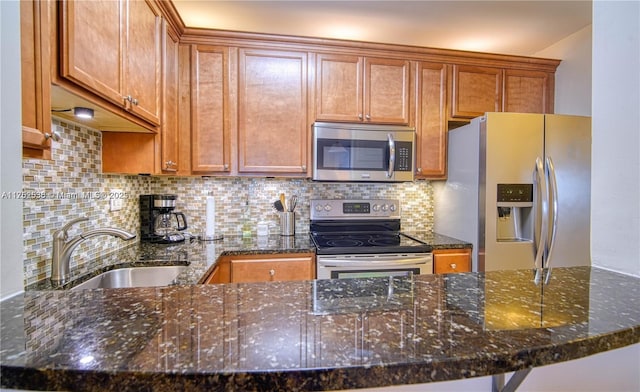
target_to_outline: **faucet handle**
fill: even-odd
[[[60,230],[62,232],[66,235],[66,232],[75,224],[81,222],[90,220],[86,217],[81,217],[72,220],[64,225]]]

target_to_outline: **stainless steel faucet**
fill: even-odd
[[[68,240],[68,230],[75,224],[89,219],[85,217],[81,217],[70,221],[61,228],[53,233],[53,241],[52,264],[51,280],[54,285],[60,285],[66,283],[70,274],[70,259],[73,252],[80,243],[89,238],[100,235],[109,235],[118,237],[124,240],[129,240],[134,239],[136,235],[120,229],[114,228],[100,228],[88,231]]]

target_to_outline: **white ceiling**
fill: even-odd
[[[426,1],[370,1],[362,0],[340,1],[242,1],[172,0],[187,27],[199,27],[238,31],[329,38],[336,38],[375,42],[531,56],[592,23],[592,2],[576,0],[566,1]]]

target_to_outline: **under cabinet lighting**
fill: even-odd
[[[73,111],[75,117],[86,119],[92,119],[94,116],[94,110],[90,108],[82,107],[75,107],[71,109],[53,109],[50,111],[55,112],[68,112]]]

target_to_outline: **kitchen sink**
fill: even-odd
[[[137,267],[116,269],[102,273],[76,286],[71,288],[71,290],[78,290],[100,288],[120,288],[143,287],[168,286],[175,283],[176,277],[188,267],[185,266],[155,266],[151,267]]]

